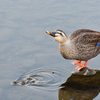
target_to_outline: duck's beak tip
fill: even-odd
[[[50,32],[48,31],[45,32],[50,35]]]

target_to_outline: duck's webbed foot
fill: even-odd
[[[83,65],[83,62],[79,60],[75,62],[72,62],[73,65],[77,65],[79,66],[75,68],[79,70],[80,70],[88,65],[87,64],[88,61],[85,62],[83,66],[82,63]]]
[[[73,65],[82,65],[84,63],[80,60],[79,60],[75,62],[72,62]]]

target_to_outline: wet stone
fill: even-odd
[[[19,83],[17,81],[13,81],[12,84],[13,85],[17,85]]]
[[[21,84],[21,85],[25,85],[26,84],[23,80]]]
[[[81,75],[92,75],[96,74],[96,72],[100,71],[100,70],[91,69],[87,67],[82,68],[81,70],[72,72],[72,74]]]
[[[32,80],[32,78],[30,77],[28,78],[26,79],[28,80]]]
[[[31,83],[35,83],[34,79],[33,81],[32,79]]]

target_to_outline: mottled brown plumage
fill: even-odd
[[[74,59],[79,61],[76,62],[72,64],[77,65],[78,65],[80,66],[76,69],[80,69],[79,70],[83,68],[84,67],[86,67],[87,63],[88,60],[96,56],[100,53],[100,46],[96,46],[99,42],[100,44],[100,32],[87,29],[79,29],[75,31],[68,36],[70,37],[67,37],[63,31],[59,30],[55,31],[56,32],[51,32],[47,31],[48,34],[52,35],[55,40],[59,42],[59,49],[62,56],[66,59]],[[83,64],[82,61],[86,61],[85,65],[81,65]]]

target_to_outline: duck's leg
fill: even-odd
[[[87,64],[88,61],[86,61],[83,66],[81,63],[78,67],[75,68],[79,70],[80,70],[88,65]]]
[[[73,65],[82,65],[84,63],[80,60],[79,60],[75,62],[72,62]]]

